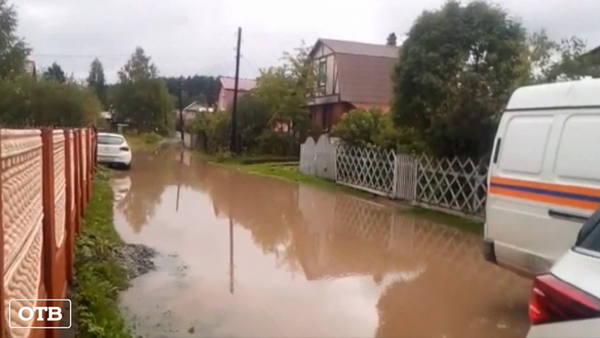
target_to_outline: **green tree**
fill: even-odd
[[[157,67],[151,62],[151,58],[145,54],[144,49],[138,46],[128,61],[118,73],[121,82],[133,81],[134,82],[140,80],[153,79],[157,77],[158,73]]]
[[[424,12],[413,25],[403,46],[399,62],[396,68],[393,111],[395,123],[399,126],[413,127],[431,151],[439,155],[481,156],[489,151],[499,116],[512,91],[528,77],[527,49],[525,33],[521,25],[510,19],[502,8],[480,1],[474,1],[464,6],[456,1],[449,1],[439,10]]]
[[[116,117],[117,121],[129,123],[135,128],[148,131],[157,131],[163,133],[167,132],[172,125],[174,116],[172,116],[173,106],[172,100],[163,81],[159,79],[140,79],[135,82],[128,81],[118,84],[115,88],[112,101],[116,111]]]
[[[115,108],[117,121],[130,123],[135,128],[142,130],[150,130],[165,133],[173,126],[173,101],[163,80],[157,77],[158,71],[155,65],[151,63],[150,59],[141,47],[137,47],[129,60],[119,73],[120,82],[111,90],[111,101]]]
[[[95,58],[90,67],[90,71],[87,80],[88,87],[93,91],[94,91],[101,102],[106,108],[107,104],[107,89],[103,67],[103,66],[99,59]]]
[[[54,81],[61,84],[66,82],[67,80],[66,76],[64,72],[60,66],[55,62],[44,72],[43,77],[44,79],[50,81]]]
[[[270,118],[267,126],[274,128],[280,125],[287,125],[291,134],[300,139],[304,139],[311,128],[311,124],[306,105],[306,97],[314,87],[314,69],[307,61],[308,49],[304,47],[296,48],[295,53],[285,53],[281,65],[262,70],[257,80],[257,87],[253,90],[253,94],[268,111]]]
[[[600,77],[600,58],[592,53],[586,53],[586,43],[581,39],[575,36],[563,40],[559,43],[551,40],[547,35],[545,29],[530,35],[528,39],[529,51],[529,58],[531,69],[530,83],[542,83],[572,80],[578,80],[587,77]]]
[[[40,126],[78,127],[95,124],[101,108],[99,101],[93,92],[74,83],[61,84],[55,81],[49,81],[43,80],[37,81],[33,78],[28,76],[22,76],[11,80],[0,80],[0,123],[5,126],[17,127]]]
[[[30,52],[30,50],[27,46],[24,41],[15,35],[17,24],[17,17],[13,5],[8,5],[6,0],[0,0],[0,79],[2,79],[24,73],[25,61]]]

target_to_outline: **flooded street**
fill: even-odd
[[[156,269],[133,280],[131,288],[121,294],[121,303],[127,316],[135,325],[136,335],[147,337],[184,337],[207,336],[246,337],[401,337],[523,337],[528,330],[527,309],[530,282],[482,260],[479,248],[480,237],[401,212],[395,208],[344,194],[247,174],[206,163],[188,153],[169,148],[154,154],[134,154],[134,167],[129,172],[117,171],[112,182],[115,193],[115,223],[122,238],[127,242],[145,244],[157,250]]]

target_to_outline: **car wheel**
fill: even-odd
[[[132,169],[131,168],[131,163],[127,163],[129,164],[123,164],[123,168],[126,170]]]

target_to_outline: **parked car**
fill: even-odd
[[[488,192],[483,246],[486,259],[530,276],[548,271],[556,260],[567,251],[574,241],[582,224],[600,205],[600,103],[600,80],[585,80],[579,81],[523,87],[514,92],[500,121],[494,144],[488,176]]]
[[[600,209],[584,224],[579,234],[575,246],[571,249],[558,261],[549,274],[545,274],[535,277],[529,307],[529,313],[532,324],[528,337],[600,337]]]
[[[98,137],[97,162],[112,165],[117,165],[128,169],[131,167],[132,159],[132,155],[131,150],[125,138],[121,134],[107,133],[98,133]]]

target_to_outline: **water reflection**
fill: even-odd
[[[187,153],[167,149],[155,154],[137,156],[134,170],[120,175],[130,177],[132,187],[126,197],[116,203],[115,220],[125,241],[143,242],[158,249],[163,255],[158,260],[159,270],[139,278],[123,296],[123,303],[138,319],[138,331],[149,336],[190,336],[187,331],[193,326],[196,335],[239,336],[375,336],[386,337],[409,336],[523,336],[526,331],[527,281],[480,260],[479,238],[364,199],[241,173],[234,170],[205,163]]]

